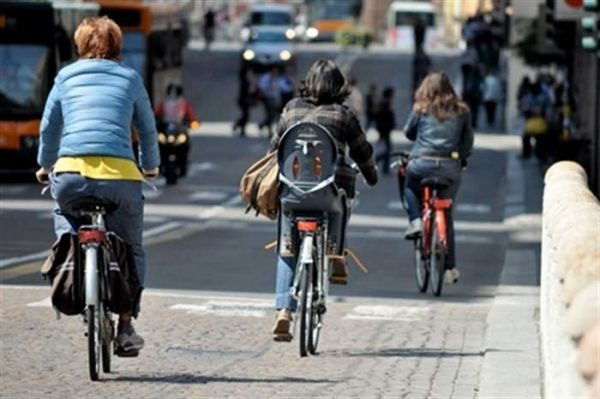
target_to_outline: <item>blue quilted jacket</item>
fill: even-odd
[[[46,103],[40,129],[40,145],[38,155],[38,164],[49,169],[60,156],[110,156],[135,160],[131,141],[131,127],[132,121],[139,136],[140,152],[140,164],[145,169],[151,169],[159,165],[160,159],[158,148],[155,121],[149,99],[141,78],[133,69],[114,61],[101,59],[82,59],[64,68],[58,73]]]

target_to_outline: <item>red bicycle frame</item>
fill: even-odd
[[[452,199],[441,199],[436,196],[438,195],[433,195],[433,189],[429,186],[424,186],[422,193],[422,201],[423,207],[422,211],[423,237],[424,247],[429,253],[431,249],[432,231],[432,215],[435,221],[442,245],[447,248],[448,239],[446,215],[445,211],[452,206]]]

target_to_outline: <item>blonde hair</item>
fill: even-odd
[[[416,112],[431,114],[441,121],[452,119],[468,111],[468,106],[462,101],[458,97],[448,78],[444,73],[436,72],[427,75],[415,93],[415,103],[412,109]]]
[[[74,38],[78,53],[81,58],[119,60],[122,46],[122,35],[121,30],[115,22],[106,16],[100,17],[86,18],[80,23],[75,32]]]

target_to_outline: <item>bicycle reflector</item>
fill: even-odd
[[[95,230],[81,230],[78,235],[79,237],[80,244],[98,243],[102,242],[104,238],[105,234],[103,231]]]
[[[434,208],[437,209],[446,209],[450,208],[452,204],[452,200],[450,199],[440,199],[438,198],[434,200]]]
[[[317,229],[318,225],[316,221],[308,221],[304,220],[302,221],[298,221],[297,223],[297,227],[298,231],[305,232],[315,232]]]
[[[300,162],[298,158],[299,157],[294,157],[292,164],[292,172],[294,179],[296,179],[297,180],[300,174]]]

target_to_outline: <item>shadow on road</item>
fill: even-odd
[[[204,376],[196,374],[183,373],[183,374],[150,375],[124,376],[117,377],[111,381],[124,382],[165,383],[184,384],[197,384],[220,383],[273,383],[288,384],[292,383],[311,384],[326,384],[337,383],[341,381],[326,379],[310,379],[294,377],[268,378],[244,378],[212,376]]]
[[[393,357],[410,358],[414,357],[423,358],[436,358],[465,357],[482,357],[491,352],[507,352],[503,350],[487,349],[483,351],[471,352],[462,352],[449,350],[426,348],[390,348],[386,349],[383,349],[371,351],[351,352],[336,352],[330,353],[331,356],[346,357]],[[327,356],[327,354],[323,352],[322,356]]]

